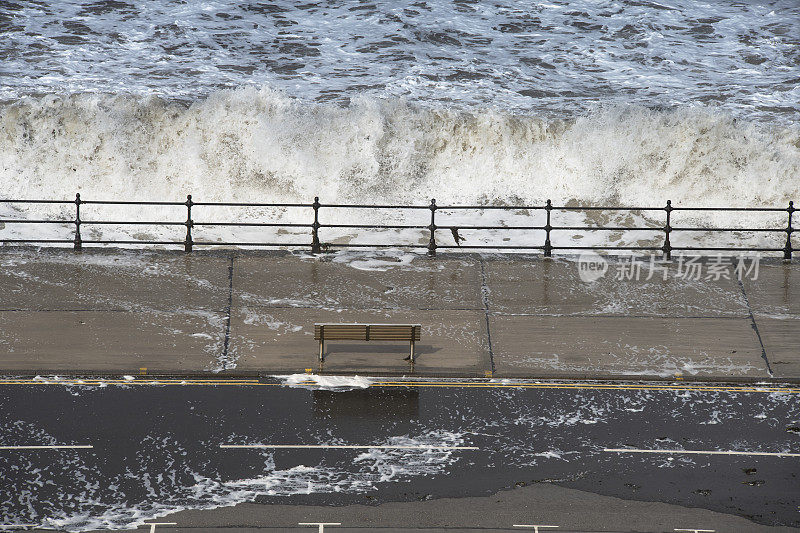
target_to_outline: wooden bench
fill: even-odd
[[[321,363],[324,359],[325,353],[325,341],[342,340],[371,341],[404,341],[410,343],[410,362],[414,363],[415,342],[420,340],[421,325],[416,324],[314,324],[314,338],[319,341],[319,359]]]

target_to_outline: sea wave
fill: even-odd
[[[0,188],[6,198],[67,199],[79,191],[84,199],[183,200],[191,193],[196,201],[310,202],[318,195],[323,203],[426,203],[434,196],[440,204],[532,205],[551,199],[557,204],[587,205],[663,206],[668,198],[677,206],[783,206],[800,195],[800,127],[748,122],[709,108],[690,107],[664,111],[633,106],[608,106],[570,119],[556,120],[490,110],[471,112],[415,105],[405,101],[360,97],[345,106],[309,102],[266,87],[220,91],[188,105],[151,97],[85,94],[25,98],[0,106]],[[288,211],[251,210],[234,214],[218,211],[221,216],[296,221],[300,214]],[[181,219],[173,209],[155,206],[126,213],[133,217]],[[58,206],[15,206],[18,216],[53,215],[72,211]],[[738,215],[706,214],[703,222],[729,224],[749,220]],[[93,207],[98,216],[120,218],[123,207]],[[403,217],[384,213],[365,216],[372,220]]]

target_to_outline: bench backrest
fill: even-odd
[[[314,340],[331,340],[394,341],[420,341],[421,325],[417,324],[315,324]]]

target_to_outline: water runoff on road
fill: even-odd
[[[300,379],[246,386],[144,385],[93,383],[6,385],[0,388],[0,446],[93,446],[74,449],[0,449],[0,514],[6,522],[35,524],[77,532],[101,528],[129,528],[182,509],[213,509],[243,502],[339,505],[428,500],[445,497],[484,496],[530,484],[545,483],[631,500],[658,501],[743,516],[762,524],[798,527],[798,457],[774,455],[800,453],[800,410],[796,390],[735,390],[648,386],[628,390],[604,389],[601,383],[569,388],[518,386],[380,386],[365,378],[326,379],[309,386]],[[717,451],[735,454],[619,453],[608,449]]]

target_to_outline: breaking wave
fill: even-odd
[[[63,96],[28,97],[0,106],[0,185],[6,198],[70,198],[77,191],[86,199],[184,200],[190,192],[196,201],[310,202],[316,195],[324,202],[390,202],[424,204],[434,196],[440,204],[541,204],[548,197],[558,204],[663,206],[668,198],[678,205],[713,206],[782,206],[800,197],[800,128],[744,121],[709,108],[652,109],[630,106],[601,107],[586,115],[560,120],[493,111],[471,112],[419,106],[400,100],[354,98],[349,106],[309,103],[267,87],[220,91],[188,105],[152,97],[86,94]],[[62,208],[17,206],[20,215],[54,214]],[[136,210],[142,217],[170,216],[165,208]],[[104,216],[117,216],[119,207],[96,210]],[[284,212],[265,216],[291,220],[294,215]],[[708,222],[731,223],[719,213]]]

